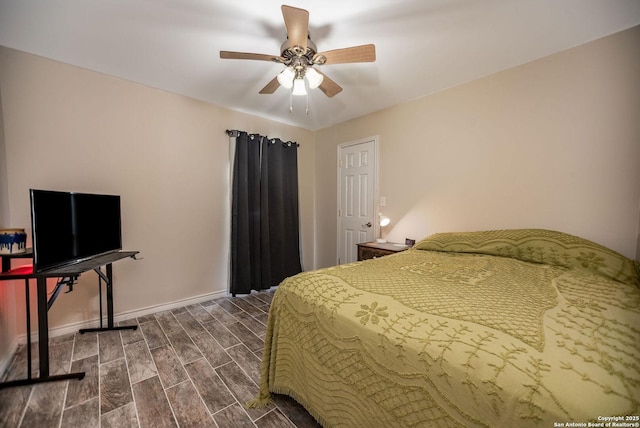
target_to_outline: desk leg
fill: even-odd
[[[25,293],[26,307],[25,305],[26,313],[26,329],[27,351],[27,369],[28,373],[27,375],[27,379],[32,379],[32,363],[31,340],[31,328],[30,315],[30,299],[29,280],[25,278]]]
[[[108,280],[106,285],[107,303],[107,324],[108,328],[113,329],[114,325],[114,320],[113,297],[113,279],[112,264],[106,264],[106,273]]]
[[[39,360],[40,378],[45,378],[49,376],[49,372],[48,325],[48,306],[47,297],[46,278],[41,276],[37,277],[37,300],[38,320]]]
[[[127,326],[114,326],[113,290],[113,279],[112,264],[110,263],[106,265],[106,279],[101,272],[95,271],[105,279],[106,287],[107,311],[107,327],[81,329],[78,331],[82,334],[88,332],[95,332],[121,330],[129,329],[133,330],[137,330],[137,325]],[[100,313],[101,321],[102,319],[102,313]]]

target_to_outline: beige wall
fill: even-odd
[[[4,350],[0,354],[0,372],[9,363],[8,359],[12,350],[13,340],[16,335],[15,292],[16,283],[0,282],[0,350]],[[2,91],[0,86],[0,228],[8,228],[10,223],[9,212],[6,162],[2,112]]]
[[[304,268],[310,269],[313,258],[314,141],[312,132],[244,114],[6,48],[0,48],[0,82],[5,141],[3,157],[6,161],[8,181],[3,180],[12,226],[30,228],[28,188],[81,191],[121,195],[124,249],[141,251],[141,261],[124,260],[114,265],[116,313],[122,313],[227,290],[229,218],[229,141],[225,129],[239,129],[300,142],[299,160],[302,248]],[[96,319],[98,306],[97,279],[93,272],[82,276],[73,293],[61,294],[49,313],[52,328]],[[21,292],[13,302],[21,312],[24,308]]]
[[[387,203],[384,213],[392,219],[392,225],[384,230],[390,240],[404,241],[405,237],[419,239],[436,232],[504,228],[536,227],[554,229],[578,235],[610,247],[631,258],[636,255],[640,193],[640,55],[640,26],[537,61],[316,132],[316,203],[317,209],[316,266],[326,266],[336,263],[336,148],[338,144],[375,135],[379,136],[379,188]]]

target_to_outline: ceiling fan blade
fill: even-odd
[[[220,51],[220,58],[225,59],[234,59],[257,60],[279,62],[284,59],[278,56],[263,54],[250,53],[238,52],[224,51]]]
[[[317,71],[324,76],[323,80],[319,87],[319,88],[326,96],[330,98],[336,95],[344,89],[323,73]]]
[[[299,46],[306,51],[308,34],[309,12],[306,10],[284,5],[281,8],[282,11],[290,47]]]
[[[333,50],[319,53],[317,56],[321,55],[326,58],[325,64],[353,63],[362,62],[373,62],[376,60],[375,45],[371,44],[357,46],[346,48]]]
[[[260,90],[259,94],[272,94],[277,90],[280,85],[278,81],[277,76],[272,80],[261,90]]]

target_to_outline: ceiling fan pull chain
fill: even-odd
[[[292,90],[290,92],[290,102],[289,111],[291,114],[293,110],[293,106],[292,103],[293,97]]]
[[[309,95],[307,91],[306,98],[306,114],[308,117],[309,111]]]

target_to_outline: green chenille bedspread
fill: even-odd
[[[559,232],[530,229],[437,234],[420,241],[413,249],[381,258],[303,273],[282,281],[273,298],[265,341],[260,394],[249,406],[260,406],[270,401],[270,393],[287,394],[299,402],[324,426],[361,427],[412,427],[485,426],[490,427],[581,426],[613,416],[640,416],[640,303],[639,264],[595,243]]]

